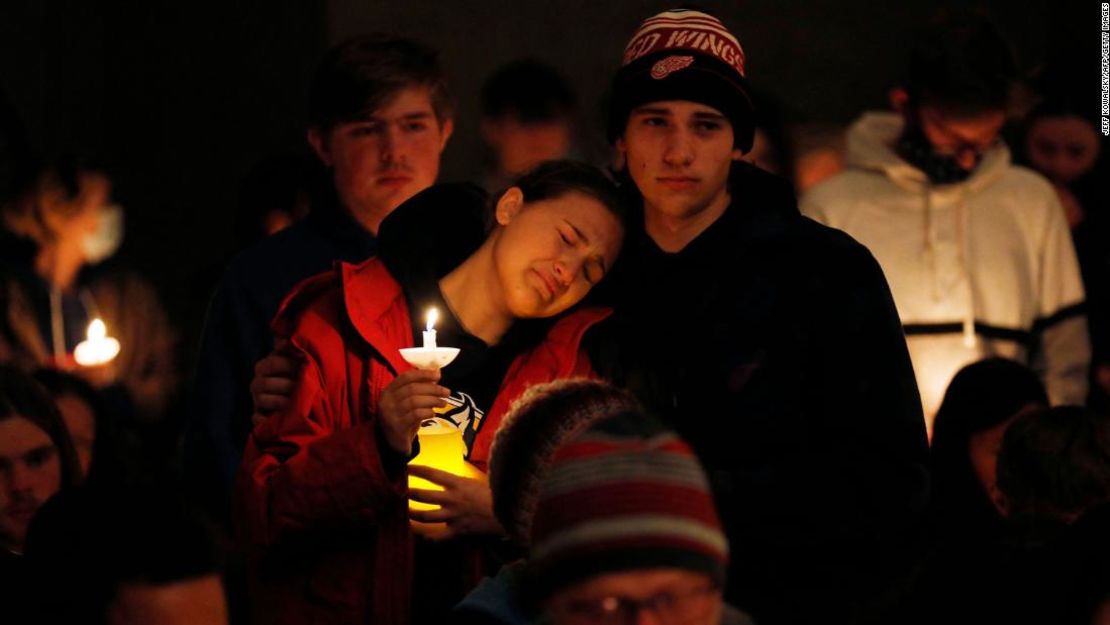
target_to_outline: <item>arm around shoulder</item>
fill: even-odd
[[[347,413],[348,397],[334,396],[334,389],[359,384],[358,380],[329,379],[325,376],[344,376],[343,367],[329,367],[321,361],[316,350],[303,350],[305,359],[287,408],[264,421],[251,433],[237,482],[236,520],[244,542],[259,547],[266,547],[294,537],[332,530],[369,530],[384,516],[405,515],[407,486],[404,472],[387,471],[375,419]],[[294,337],[294,345],[304,347],[304,338]]]

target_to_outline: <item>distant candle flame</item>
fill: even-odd
[[[436,308],[433,307],[427,310],[426,317],[426,330],[430,331],[434,330],[434,326],[438,320],[438,312]]]
[[[74,353],[74,358],[77,364],[84,366],[98,366],[111,361],[119,354],[120,344],[117,339],[107,336],[106,326],[101,319],[95,318],[90,323],[87,329],[87,339],[76,346]]]
[[[106,327],[104,323],[101,319],[97,318],[91,321],[87,330],[87,338],[94,341],[102,339],[106,336]]]

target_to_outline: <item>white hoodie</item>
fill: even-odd
[[[1061,205],[1050,183],[1034,172],[1011,164],[1009,151],[1002,143],[988,151],[968,181],[944,186],[931,185],[924,173],[898,156],[893,147],[902,130],[902,117],[892,113],[867,113],[847,131],[847,170],[815,187],[803,197],[801,207],[804,214],[848,233],[872,251],[886,273],[905,331],[929,427],[951,377],[966,364],[994,354],[1028,363],[1041,374],[1053,403],[1085,403],[1090,350],[1083,307],[1084,294],[1075,253]]]

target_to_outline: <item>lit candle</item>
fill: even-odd
[[[74,354],[75,361],[82,366],[96,366],[106,364],[115,358],[120,350],[120,344],[118,340],[107,335],[106,327],[102,319],[96,318],[91,321],[87,330],[87,338],[76,346]]]
[[[429,370],[438,369],[446,366],[452,362],[459,352],[459,348],[449,347],[438,347],[436,339],[436,331],[433,327],[438,319],[438,311],[434,308],[429,308],[426,314],[426,329],[423,333],[423,347],[401,348],[400,353],[404,360],[418,369]]]
[[[438,312],[436,308],[432,307],[426,312],[426,329],[423,333],[423,349],[437,349],[436,338],[436,331],[434,328],[435,324],[438,319]]]

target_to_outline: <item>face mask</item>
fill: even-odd
[[[96,230],[82,238],[82,248],[87,264],[95,264],[103,261],[115,253],[119,248],[122,242],[124,230],[124,224],[123,211],[121,206],[113,204],[104,207],[100,212]]]
[[[975,169],[967,170],[961,168],[953,156],[937,154],[919,127],[911,125],[906,127],[898,141],[896,148],[898,153],[911,164],[920,169],[933,184],[940,185],[952,184],[962,182],[968,179]]]

